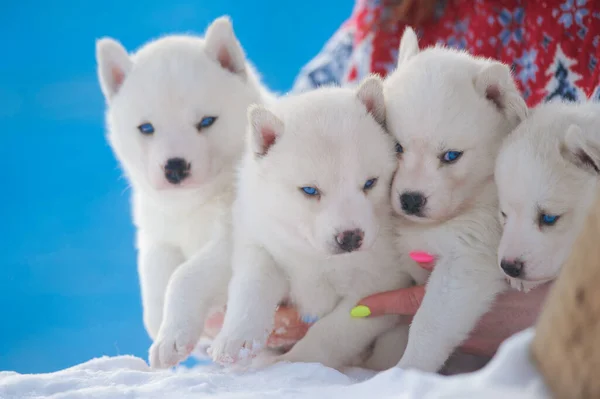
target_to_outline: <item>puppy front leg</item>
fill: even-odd
[[[400,319],[396,316],[384,316],[368,319],[353,319],[350,315],[351,310],[356,304],[357,298],[343,299],[334,310],[315,323],[308,331],[305,337],[295,344],[289,352],[274,359],[274,361],[307,362],[318,362],[326,366],[337,369],[347,366],[369,346],[378,335],[395,325]]]
[[[216,300],[225,301],[227,284],[231,274],[229,253],[231,246],[227,237],[220,237],[207,245],[175,271],[167,288],[165,299],[164,319],[155,342],[150,349],[150,365],[155,368],[164,368],[173,366],[188,357],[198,341],[204,326],[204,322],[210,307],[214,305]]]
[[[273,327],[274,315],[277,306],[289,290],[288,281],[271,256],[263,247],[246,240],[236,243],[233,264],[233,276],[229,286],[227,308],[222,330],[214,340],[210,350],[213,360],[219,363],[229,363],[237,361],[238,355],[242,347],[251,350],[264,344]]]
[[[379,371],[382,371],[393,367],[398,364],[399,360],[401,359],[407,345],[409,330],[409,324],[400,324],[390,330],[385,332],[376,339],[373,350],[369,358],[365,361],[363,366],[368,369]]]
[[[413,368],[428,372],[436,372],[442,367],[453,351],[457,347],[466,339],[478,321],[490,308],[498,293],[506,289],[507,285],[496,269],[495,260],[482,258],[476,259],[460,258],[447,262],[440,262],[433,271],[426,287],[426,293],[410,327],[407,347],[397,367]]]
[[[140,240],[138,256],[138,272],[139,276],[143,309],[143,320],[146,330],[151,338],[155,340],[159,331],[162,322],[166,288],[173,273],[184,261],[183,255],[177,248],[157,242],[151,242]]]

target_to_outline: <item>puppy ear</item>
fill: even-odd
[[[415,55],[419,53],[418,39],[416,33],[411,27],[407,26],[404,31],[400,43],[398,55],[397,66],[399,66],[411,58]]]
[[[110,101],[118,91],[123,83],[127,75],[130,71],[133,65],[132,61],[124,47],[116,40],[109,38],[102,38],[96,42],[96,58],[98,66],[98,76],[101,88],[106,100]]]
[[[475,88],[478,93],[489,101],[513,123],[514,127],[527,117],[528,111],[527,105],[521,96],[512,78],[510,70],[508,66],[499,62],[494,62],[483,67],[475,79]]]
[[[592,139],[584,134],[580,127],[576,125],[571,125],[567,130],[566,134],[559,146],[560,152],[564,159],[578,167],[597,176],[600,175],[600,142]]]
[[[228,16],[223,16],[216,19],[207,29],[205,36],[205,46],[207,54],[221,65],[225,69],[244,78],[246,77],[246,70],[245,55],[241,46],[234,33],[231,21]]]
[[[368,113],[372,115],[375,120],[381,125],[385,127],[386,115],[385,103],[383,91],[383,84],[381,79],[376,75],[371,75],[362,81],[356,91],[357,98],[364,104]]]
[[[284,125],[282,121],[269,110],[262,106],[253,104],[248,108],[248,118],[251,134],[250,140],[252,149],[255,154],[260,157],[265,156],[281,135],[283,131]]]

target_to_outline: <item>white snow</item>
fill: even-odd
[[[549,398],[541,378],[529,360],[529,344],[533,336],[533,330],[529,329],[516,335],[503,344],[496,356],[484,369],[474,373],[449,377],[395,369],[377,374],[358,369],[352,369],[344,373],[316,364],[278,364],[263,370],[243,373],[235,372],[210,365],[164,371],[152,371],[143,359],[131,356],[103,357],[54,373],[24,375],[13,372],[0,372],[0,399],[31,399],[36,398],[53,399],[178,398],[309,398],[313,399],[390,398],[487,398]]]

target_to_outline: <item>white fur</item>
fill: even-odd
[[[320,318],[288,353],[273,360],[317,362],[336,368],[352,364],[377,336],[399,322],[397,316],[386,316],[367,320],[350,318],[350,311],[363,296],[409,285],[410,277],[398,268],[390,222],[389,186],[395,166],[392,138],[381,128],[386,116],[381,82],[376,78],[369,78],[358,89],[326,88],[282,99],[270,108],[254,107],[249,111],[250,125],[248,149],[240,171],[238,196],[234,205],[234,236],[233,275],[224,326],[211,348],[212,357],[219,362],[236,361],[241,347],[252,348],[262,344],[272,327],[275,307],[282,298],[289,296],[302,315]],[[336,242],[336,234],[353,228],[364,231],[363,243],[359,250],[343,253]],[[317,186],[322,194],[318,197],[309,197],[299,189],[305,186]],[[371,190],[363,191],[364,183],[373,177],[379,180]]]
[[[144,324],[149,334],[155,341],[150,352],[150,362],[153,367],[165,367],[173,365],[187,357],[202,333],[204,320],[210,308],[224,305],[231,271],[231,206],[233,199],[234,168],[243,151],[247,107],[253,103],[261,103],[270,96],[261,86],[251,66],[247,63],[227,17],[220,17],[210,25],[204,38],[188,36],[168,36],[148,43],[131,57],[119,43],[111,39],[102,39],[96,42],[99,80],[107,102],[108,139],[132,186],[134,222],[137,228],[138,264],[144,313]],[[179,184],[171,184],[165,177],[164,167],[170,158],[184,158],[190,165],[190,175]],[[218,117],[213,125],[199,131],[196,126],[206,116]],[[151,135],[142,135],[137,128],[141,123],[152,123],[156,131]]]
[[[504,258],[511,261],[517,259],[523,262],[522,276],[508,279],[514,288],[527,290],[556,277],[572,246],[595,194],[600,164],[600,105],[596,103],[577,104],[556,102],[538,106],[531,114],[506,140],[498,157],[496,169],[496,180],[498,187],[501,210],[507,217],[500,216],[504,223],[504,230],[498,253],[498,266]],[[561,216],[552,227],[540,224],[541,213]],[[592,164],[582,162],[582,156]]]
[[[388,129],[403,147],[403,153],[398,155],[398,168],[392,185],[391,199],[396,215],[397,246],[402,255],[400,261],[419,283],[424,283],[428,273],[418,269],[408,255],[412,251],[425,251],[437,257],[436,265],[428,280],[425,297],[411,324],[407,347],[402,356],[403,347],[397,349],[398,366],[432,372],[439,370],[455,348],[466,339],[478,320],[490,307],[496,295],[507,287],[502,275],[496,266],[496,252],[502,229],[497,218],[497,196],[493,178],[495,159],[503,139],[527,113],[526,105],[519,95],[507,66],[494,61],[473,57],[466,53],[440,47],[419,50],[415,33],[409,27],[402,37],[399,68],[387,78],[385,85]],[[409,192],[419,192],[428,198],[421,216],[407,215],[401,206],[400,195]],[[464,152],[454,164],[442,164],[441,157],[450,150]]]

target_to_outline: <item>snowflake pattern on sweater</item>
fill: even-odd
[[[541,102],[559,98],[571,101],[579,101],[587,99],[600,100],[600,70],[597,63],[600,58],[600,0],[556,0],[552,1],[502,0],[491,1],[477,0],[442,0],[438,2],[433,20],[416,28],[421,48],[440,43],[452,47],[466,50],[475,55],[497,59],[511,66],[517,83],[529,107]],[[302,69],[294,85],[293,91],[309,90],[324,84],[352,85],[372,72],[385,76],[395,68],[400,39],[406,25],[400,22],[385,30],[372,30],[373,21],[383,18],[389,10],[382,6],[382,0],[358,0],[351,16],[329,40],[319,54]]]

